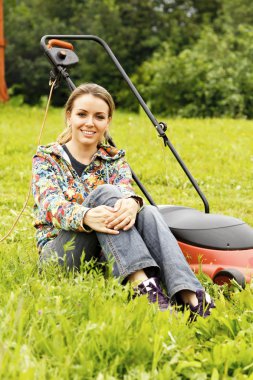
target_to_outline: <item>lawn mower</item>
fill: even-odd
[[[94,41],[102,46],[111,59],[150,120],[156,129],[158,136],[162,138],[164,145],[169,148],[183,170],[204,204],[204,211],[199,211],[190,207],[167,205],[156,205],[151,196],[131,168],[133,177],[136,183],[150,204],[158,207],[165,220],[178,242],[180,247],[193,271],[197,273],[200,269],[212,279],[214,283],[221,285],[226,283],[230,284],[233,279],[243,288],[250,282],[253,275],[253,228],[242,221],[233,217],[210,213],[208,201],[190,172],[170,141],[166,134],[167,125],[163,122],[158,122],[144,101],[110,48],[103,39],[93,35],[44,35],[41,40],[41,46],[53,67],[50,73],[50,79],[58,84],[61,77],[65,80],[70,90],[74,90],[75,86],[70,77],[67,68],[78,63],[79,59],[72,44],[67,41]],[[116,146],[111,138],[109,144]]]

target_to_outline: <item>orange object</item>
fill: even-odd
[[[6,101],[9,99],[5,79],[5,74],[4,57],[4,53],[5,43],[4,36],[3,17],[3,2],[4,1],[0,0],[0,101]]]
[[[222,250],[198,247],[178,241],[179,245],[184,255],[192,269],[196,273],[198,273],[200,268],[206,274],[212,279],[221,271],[228,268],[233,268],[238,270],[244,275],[245,279],[248,283],[252,280],[253,276],[253,249],[235,250]]]
[[[59,47],[71,50],[74,50],[74,48],[72,44],[68,42],[60,40],[54,39],[50,39],[47,45],[47,46],[49,49],[53,47]]]

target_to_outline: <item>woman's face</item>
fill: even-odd
[[[90,94],[85,94],[77,98],[75,101],[74,100],[72,111],[67,113],[67,120],[72,129],[72,137],[71,141],[79,145],[80,144],[96,148],[98,143],[102,141],[104,136],[105,131],[107,130],[111,119],[108,115],[109,115],[109,107],[105,101],[97,97]]]

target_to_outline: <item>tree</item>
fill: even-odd
[[[4,26],[3,19],[3,4],[2,0],[0,0],[0,101],[4,101],[8,100],[8,96],[6,84],[5,79],[5,74],[4,55],[5,44],[4,37],[4,31],[3,24]]]

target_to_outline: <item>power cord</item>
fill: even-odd
[[[13,224],[8,232],[0,239],[0,243],[4,241],[12,232],[17,224],[23,213],[28,203],[30,196],[32,188],[32,176],[31,174],[30,181],[28,192],[23,206],[20,212],[16,218]],[[37,145],[40,145],[42,134],[45,124],[51,99],[54,87],[57,81],[57,78],[49,82],[50,88],[51,86],[48,98],[44,116],[42,124],[40,130]]]

